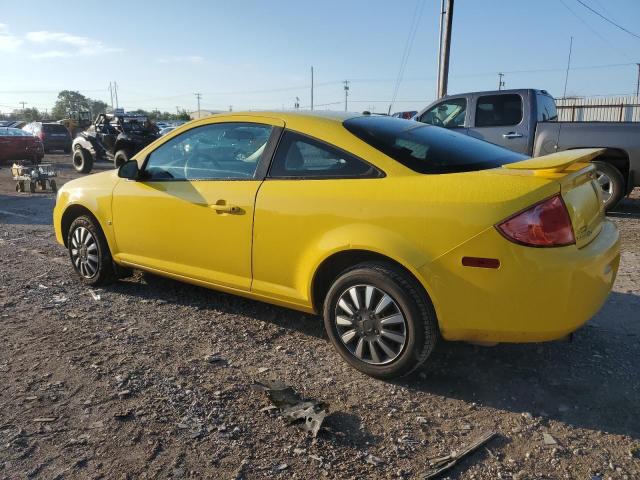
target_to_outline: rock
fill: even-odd
[[[131,393],[131,391],[129,390],[123,390],[119,392],[117,394],[119,398],[124,398],[128,397]]]
[[[366,462],[372,465],[377,466],[378,466],[384,463],[384,461],[380,458],[371,454],[369,454],[365,459]]]
[[[555,439],[549,434],[545,432],[545,433],[541,434],[543,435],[543,440],[545,445],[557,445],[557,443]]]
[[[264,373],[268,371],[270,369],[267,367],[262,367],[258,368],[257,372],[260,373]]]
[[[276,466],[276,471],[283,471],[289,468],[288,464],[280,464],[277,468]]]
[[[416,419],[417,423],[421,425],[425,425],[429,423],[428,419],[427,418],[422,416],[417,416]]]

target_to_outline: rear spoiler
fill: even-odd
[[[565,170],[575,163],[586,163],[599,156],[605,150],[602,148],[585,148],[583,149],[568,150],[509,164],[503,165],[502,168],[517,170],[534,170],[536,174],[558,173]]]

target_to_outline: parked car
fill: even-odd
[[[23,130],[16,128],[0,127],[0,162],[22,160],[28,160],[38,164],[44,156],[44,150],[43,145],[39,138],[34,136]]]
[[[402,111],[400,112],[396,112],[391,115],[393,117],[405,119],[410,119],[415,116],[418,112],[416,111]]]
[[[166,126],[168,127],[161,128],[160,132],[159,130],[159,135],[162,136],[163,136],[169,133],[177,128],[178,127],[172,126]]]
[[[557,120],[557,111],[553,97],[545,90],[523,89],[465,93],[448,96],[433,103],[418,113],[415,120],[450,129],[529,155],[538,156],[565,150],[588,147],[604,148],[602,153],[593,159],[606,210],[612,208],[635,187],[640,185],[640,123],[626,122],[561,122]]]
[[[145,116],[124,114],[120,115],[101,114],[96,117],[93,125],[76,137],[72,142],[74,168],[80,173],[89,173],[95,161],[100,160],[113,161],[115,166],[118,167],[127,161],[136,153],[159,137],[158,129]]]
[[[42,142],[46,153],[55,150],[60,150],[70,154],[71,150],[71,137],[68,129],[63,125],[57,123],[35,122],[31,122],[24,126],[23,130],[39,138]]]
[[[70,181],[61,188],[54,211],[55,238],[69,249],[72,264],[81,281],[91,286],[106,283],[129,268],[141,269],[202,286],[323,315],[325,328],[338,353],[355,368],[376,377],[389,378],[411,372],[426,360],[438,339],[492,342],[535,342],[561,338],[583,325],[602,306],[615,280],[619,261],[619,237],[615,225],[605,217],[595,184],[594,167],[587,162],[601,153],[597,148],[562,152],[536,159],[448,130],[388,116],[268,112],[220,114],[190,124],[147,147],[118,169]],[[226,139],[237,137],[236,129],[262,130],[265,143],[254,142],[253,153],[241,158],[232,155]]]

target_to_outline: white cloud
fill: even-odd
[[[52,48],[43,52],[35,53],[31,55],[34,58],[56,58],[78,56],[90,56],[121,51],[120,49],[106,46],[100,41],[86,37],[78,36],[63,32],[37,31],[26,33],[25,39],[32,43],[40,45],[45,45]]]
[[[189,55],[185,56],[174,56],[158,58],[156,62],[165,64],[170,63],[200,63],[204,61],[203,57],[196,55]]]
[[[8,25],[0,22],[0,52],[12,52],[17,50],[23,42],[20,38],[10,34],[9,31]]]

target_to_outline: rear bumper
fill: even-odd
[[[432,294],[442,334],[445,339],[454,340],[497,342],[535,342],[559,339],[581,327],[601,308],[612,288],[619,265],[619,234],[614,224],[606,220],[600,233],[592,242],[580,249],[574,246],[555,248],[533,248],[513,244],[500,236],[494,228],[489,229],[430,264],[426,265],[421,273]],[[462,256],[471,256],[500,259],[500,268],[494,269],[461,266]]]

